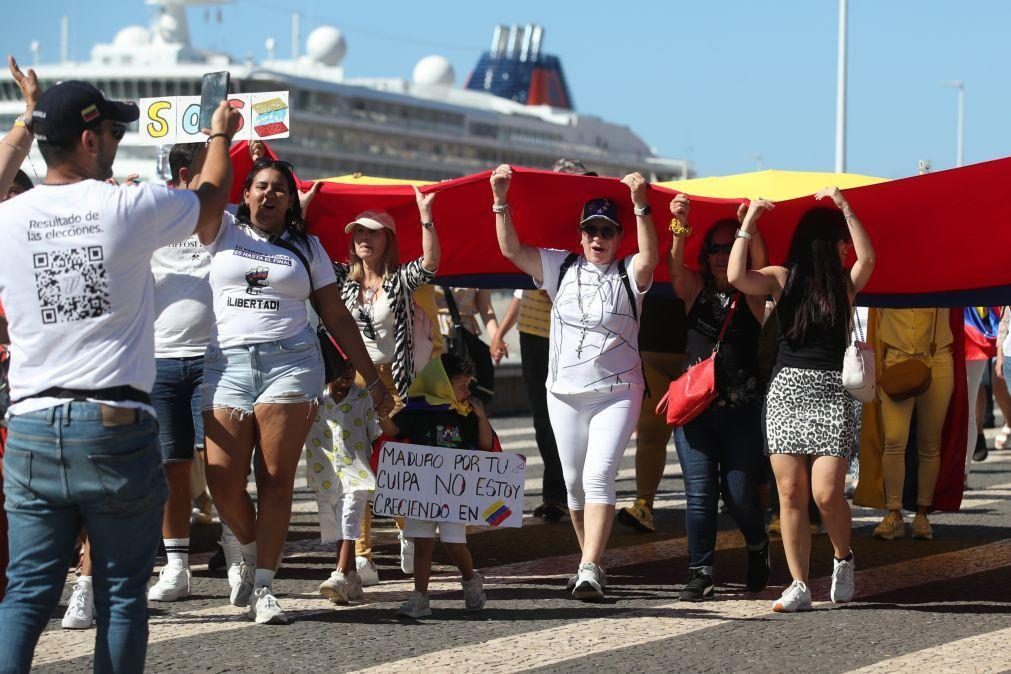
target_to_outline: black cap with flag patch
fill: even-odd
[[[75,138],[86,129],[96,127],[104,120],[125,124],[136,121],[139,117],[139,109],[135,103],[108,100],[99,89],[84,81],[65,81],[46,89],[38,99],[31,120],[32,130],[40,141],[59,143]]]
[[[608,198],[597,198],[586,202],[583,207],[579,224],[580,226],[589,221],[595,219],[602,219],[610,222],[620,229],[623,229],[618,217],[618,208],[614,201]]]

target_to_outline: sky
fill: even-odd
[[[349,48],[343,63],[347,77],[410,77],[414,64],[425,55],[442,54],[453,63],[459,85],[489,44],[495,24],[540,23],[545,29],[544,51],[560,56],[577,110],[629,126],[663,156],[690,159],[699,175],[722,175],[765,169],[830,171],[834,168],[838,0],[667,0],[627,5],[596,0],[516,0],[494,3],[466,0],[349,2],[345,0],[237,0],[220,8],[222,23],[217,23],[218,8],[188,10],[194,45],[261,60],[266,56],[265,39],[275,37],[279,59],[291,54],[290,13],[302,14],[302,38],[320,24],[336,25],[344,34]],[[956,165],[957,94],[943,82],[961,80],[965,87],[965,163],[972,163],[1011,155],[1011,131],[1008,126],[1011,6],[1006,0],[849,0],[848,118],[847,171],[890,178],[915,174],[919,160],[930,160],[935,171]],[[59,16],[69,16],[71,60],[86,60],[94,42],[110,42],[120,27],[148,23],[153,10],[141,0],[49,0],[43,16],[31,2],[14,2],[4,11],[7,30],[4,47],[25,63],[31,63],[30,40],[41,42],[41,67],[59,57]]]

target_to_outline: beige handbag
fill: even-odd
[[[909,358],[885,368],[878,383],[881,389],[895,401],[901,401],[921,395],[929,389],[932,379],[930,366],[922,360],[917,358]],[[933,357],[936,351],[936,330],[939,311],[935,310],[932,337],[928,353]]]

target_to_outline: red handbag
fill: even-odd
[[[701,414],[717,398],[717,388],[715,374],[715,362],[723,339],[737,308],[740,297],[739,292],[734,298],[716,342],[711,356],[688,368],[681,377],[670,383],[667,393],[662,398],[656,408],[657,415],[662,415],[666,410],[666,422],[677,427],[685,425]]]

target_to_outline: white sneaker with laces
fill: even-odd
[[[288,624],[289,620],[281,608],[270,587],[263,586],[255,589],[250,599],[248,617],[258,624]]]
[[[472,579],[468,581],[462,579],[461,583],[464,593],[465,606],[467,610],[475,611],[484,608],[486,601],[486,595],[483,589],[483,583],[484,579],[482,575],[474,570]]]
[[[599,567],[596,564],[589,562],[579,564],[578,572],[576,578],[576,583],[572,591],[572,596],[577,599],[587,601],[601,601],[604,597],[603,590],[604,586],[603,575]]]
[[[773,605],[772,610],[776,612],[793,612],[806,610],[810,610],[812,606],[810,592],[806,584],[800,581],[793,581],[791,585],[785,590],[780,598]]]
[[[845,603],[849,602],[853,599],[855,592],[855,583],[854,579],[855,565],[853,559],[843,561],[835,560],[834,561],[830,595],[831,601],[835,603]]]
[[[236,564],[232,564],[228,570],[228,581],[231,589],[230,596],[230,602],[233,606],[244,607],[249,605],[254,587],[254,569],[243,561],[240,561]]]
[[[149,590],[148,601],[164,601],[169,602],[188,597],[191,591],[191,571],[176,560],[168,564],[160,570],[159,579]]]
[[[419,618],[431,616],[432,614],[430,607],[429,599],[427,595],[417,591],[413,591],[407,600],[401,606],[397,611],[398,615],[411,618]]]
[[[94,599],[92,582],[78,580],[75,584],[72,594],[68,602],[68,607],[60,625],[65,629],[88,629],[94,625]]]
[[[348,604],[350,596],[350,583],[345,573],[335,569],[327,580],[323,581],[319,587],[320,594],[335,604]]]
[[[598,574],[602,590],[606,592],[607,586],[607,579],[604,567],[597,565]],[[567,582],[566,589],[567,592],[571,593],[578,581],[578,573],[570,577]]]
[[[405,538],[402,531],[399,535],[401,556],[401,568],[403,573],[410,575],[414,573],[414,542],[409,538]]]
[[[362,585],[362,580],[357,571],[350,571],[345,575],[348,582],[348,596],[349,600],[359,600],[364,598],[364,594]]]
[[[361,584],[363,587],[376,585],[380,582],[375,564],[368,558],[360,556],[356,558],[356,567],[357,573],[360,578]]]

